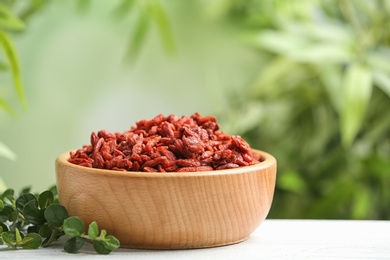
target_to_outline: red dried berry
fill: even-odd
[[[202,117],[198,112],[189,117],[170,115],[166,117],[160,114],[150,120],[140,120],[127,131],[120,133],[112,133],[106,130],[101,130],[96,133],[92,132],[90,138],[90,145],[86,145],[75,151],[70,152],[69,162],[82,166],[89,167],[122,171],[169,172],[194,172],[236,168],[258,163],[260,159],[258,155],[253,154],[249,145],[244,139],[237,135],[231,136],[219,131],[219,124],[214,116],[208,116]]]

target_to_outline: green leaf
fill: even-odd
[[[384,48],[378,47],[380,48],[375,48],[375,50],[368,54],[366,58],[367,62],[371,68],[375,71],[381,71],[384,73],[390,73],[390,65],[388,61],[390,60],[390,48]]]
[[[349,61],[352,57],[352,34],[342,26],[333,26],[329,24],[310,24],[293,22],[289,19],[281,28],[274,30],[262,30],[260,34],[253,41],[263,49],[285,56],[292,60],[297,62],[314,63],[337,63]]]
[[[344,205],[349,205],[354,193],[354,186],[355,186],[354,182],[351,182],[350,177],[346,178],[345,176],[337,178],[337,177],[332,180],[333,181],[329,188],[328,187],[329,191],[325,194],[312,205],[310,205],[309,212],[306,212],[308,218],[313,218],[313,213],[318,214],[324,218],[330,218],[329,214],[332,214],[331,208],[334,207],[340,208]]]
[[[4,203],[1,199],[0,202],[0,213],[4,208]]]
[[[4,223],[0,222],[0,231],[1,229],[0,234],[3,232],[9,231],[9,229]]]
[[[68,217],[64,222],[63,227],[65,234],[69,235],[70,236],[79,236],[83,234],[85,229],[83,221],[78,217]]]
[[[375,84],[381,89],[390,97],[390,65],[389,61],[390,59],[390,48],[386,47],[380,46],[373,51],[367,55],[367,61],[373,72],[373,76]]]
[[[25,27],[25,25],[23,21],[17,17],[11,12],[6,5],[2,4],[0,4],[0,28],[2,28],[12,30],[23,30]]]
[[[4,63],[1,61],[0,62],[0,71],[4,71],[8,70],[8,65]]]
[[[134,61],[139,53],[142,45],[149,29],[150,19],[149,15],[148,14],[145,10],[141,10],[134,31],[131,36],[130,41],[130,45],[127,52],[126,57],[129,59]]]
[[[359,187],[359,192],[354,193],[354,201],[351,215],[353,219],[363,219],[367,217],[367,213],[370,211],[371,203],[373,199],[368,189],[363,187]]]
[[[37,199],[36,198],[33,194],[29,193],[27,193],[19,196],[16,201],[16,207],[18,210],[18,211],[22,213],[25,206],[28,202],[33,201],[35,202],[33,203],[37,203]]]
[[[16,156],[4,143],[0,142],[0,156],[4,157],[11,160],[16,160]],[[8,114],[13,117],[16,117],[16,113],[15,111],[4,99],[0,98],[0,108],[6,112]]]
[[[19,212],[15,209],[13,209],[13,210],[9,216],[9,221],[13,222],[17,221],[19,214]]]
[[[27,108],[25,97],[21,80],[19,64],[15,49],[11,40],[5,32],[1,31],[0,32],[0,45],[4,51],[9,62],[15,89],[20,103],[21,103],[23,109]]]
[[[12,222],[16,220],[18,216],[18,212],[13,207],[9,205],[5,205],[3,209],[0,212],[0,222],[12,221],[10,222]]]
[[[105,247],[105,245],[103,241],[101,240],[94,240],[93,242],[93,246],[96,252],[100,254],[107,254],[111,253],[112,250],[109,249]]]
[[[306,45],[306,40],[299,36],[300,35],[296,35],[286,32],[281,32],[273,30],[262,30],[261,34],[257,36],[254,40],[260,47],[272,52],[283,54],[289,53],[300,49]]]
[[[387,74],[380,71],[376,71],[374,72],[373,73],[373,79],[376,85],[385,93],[390,97],[390,75]]]
[[[31,16],[38,13],[39,12],[49,3],[49,1],[41,0],[32,0],[27,2],[29,2],[29,5],[24,7],[21,11],[20,9],[20,13],[19,17],[23,20],[25,21],[29,19],[30,19]]]
[[[307,189],[307,184],[304,179],[300,176],[298,172],[292,171],[286,171],[282,173],[281,173],[278,179],[278,186],[282,189],[290,191],[296,193],[303,193],[308,190]]]
[[[24,194],[30,193],[31,189],[31,187],[29,186],[24,188],[20,191],[20,196]]]
[[[52,192],[49,190],[48,190],[41,193],[38,198],[38,204],[41,209],[47,208],[50,204],[52,204],[54,200],[54,196]]]
[[[111,251],[113,251],[120,247],[120,241],[115,237],[111,235],[109,235],[105,237],[107,238],[103,240],[103,244],[105,248]]]
[[[173,54],[175,52],[176,46],[175,48],[175,43],[172,32],[167,15],[162,7],[159,2],[151,2],[149,7],[151,10],[154,19],[158,28],[159,33],[165,49],[169,54]]]
[[[69,218],[68,217],[68,213],[65,207],[60,204],[56,203],[55,204],[51,204],[51,205],[47,207],[44,213],[44,217],[51,226],[56,227],[61,227],[64,223],[65,219]]]
[[[1,233],[1,237],[3,242],[9,246],[13,246],[14,242],[12,240],[10,232],[12,231],[9,231]]]
[[[352,57],[351,49],[350,51],[343,46],[338,46],[333,43],[311,43],[296,49],[292,50],[286,54],[289,58],[293,60],[298,62],[317,63],[321,64],[328,63],[340,63],[349,61]]]
[[[89,0],[83,0],[81,1],[77,1],[77,7],[80,12],[84,12],[89,9],[91,5],[91,1]]]
[[[45,224],[40,227],[39,231],[39,235],[44,238],[49,238],[51,236],[52,232],[52,230],[46,222]]]
[[[345,148],[351,145],[360,129],[366,110],[370,100],[372,89],[372,74],[370,69],[360,64],[352,64],[347,69],[344,79],[342,92],[341,94],[344,101],[342,108],[340,122],[342,142]]]
[[[42,243],[42,240],[40,235],[36,233],[28,233],[22,240],[22,248],[25,249],[36,249],[40,247]]]
[[[301,22],[292,22],[291,20],[287,20],[282,25],[283,29],[287,31],[292,34],[298,35],[305,38],[310,39],[311,42],[332,43],[336,45],[342,45],[346,46],[352,43],[354,35],[351,30],[347,26],[339,24],[327,23],[312,23],[312,24]]]
[[[57,187],[58,186],[54,185],[48,189],[52,192],[52,193],[54,196],[55,198],[58,194],[57,189]]]
[[[122,0],[122,2],[114,9],[112,14],[115,18],[120,19],[124,18],[125,16],[129,14],[133,7],[135,3],[135,0]]]
[[[239,6],[239,3],[235,1],[217,0],[213,1],[207,1],[206,8],[205,13],[209,20],[210,19],[217,19],[229,14],[229,13],[234,7],[237,3]],[[267,1],[262,1],[265,2]]]
[[[91,223],[90,224],[88,230],[88,235],[91,240],[93,240],[97,238],[99,231],[98,226],[96,221],[95,221]]]
[[[282,56],[280,56],[275,58],[268,62],[267,66],[261,71],[253,86],[251,90],[251,95],[258,97],[270,96],[274,96],[281,92],[285,91],[283,88],[283,84],[280,83],[282,79],[284,79],[286,74],[287,75],[296,69],[297,65],[293,62],[287,58]],[[274,87],[277,85],[279,88]]]
[[[20,232],[18,228],[15,228],[15,239],[17,244],[20,244],[22,241],[22,237]]]
[[[340,87],[342,84],[342,74],[341,69],[335,66],[330,65],[328,66],[321,66],[318,71],[320,77],[324,85],[326,91],[332,104],[332,105],[336,112],[340,114],[343,101],[341,93],[341,89]]]
[[[35,225],[41,225],[45,223],[46,221],[44,216],[45,210],[38,209],[38,205],[36,200],[32,200],[27,203],[26,204],[23,209],[23,215],[25,216],[26,220]]]
[[[76,236],[75,236],[66,241],[64,245],[64,250],[69,253],[76,253],[82,248],[85,243],[86,240],[87,239]]]
[[[65,234],[64,233],[64,232],[58,228],[52,228],[46,225],[46,227],[44,226],[43,225],[39,232],[39,233],[41,237],[45,238],[41,245],[42,247],[46,247],[50,246],[50,244],[58,239]]]
[[[107,231],[103,229],[102,231],[101,229],[101,232],[99,236],[99,239],[105,239],[107,232]]]
[[[15,193],[13,189],[9,189],[5,190],[2,194],[0,198],[4,200],[6,198],[13,198],[14,194]]]

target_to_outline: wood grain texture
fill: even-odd
[[[276,160],[272,155],[258,150],[253,151],[261,154],[264,161],[256,165],[234,169],[204,172],[184,173],[163,173],[121,172],[88,168],[72,164],[67,161],[69,153],[63,154],[56,159],[56,171],[57,185],[60,202],[66,207],[70,215],[78,215],[87,225],[93,221],[97,221],[99,227],[116,236],[121,242],[121,247],[159,249],[178,249],[211,247],[235,243],[245,240],[261,223],[266,218],[272,203],[276,178]]]

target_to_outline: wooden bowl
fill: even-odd
[[[76,165],[68,162],[69,152],[62,154],[56,160],[56,176],[59,199],[62,205],[66,207],[70,216],[79,216],[87,225],[96,220],[100,228],[117,237],[121,243],[121,247],[152,249],[176,249],[212,247],[236,243],[247,239],[266,217],[272,204],[276,177],[276,160],[272,155],[258,150],[253,151],[261,155],[262,162],[255,165],[232,169],[201,172],[169,173],[123,172],[90,168]]]

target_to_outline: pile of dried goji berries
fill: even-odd
[[[122,133],[112,133],[106,130],[102,130],[97,133],[93,132],[91,136],[91,145],[85,145],[74,152],[70,152],[69,162],[82,166],[104,169],[127,171],[162,172],[188,172],[226,169],[255,164],[259,162],[259,156],[253,153],[248,143],[239,136],[231,136],[219,131],[219,124],[214,116],[208,116],[202,117],[198,112],[189,117],[184,116],[180,117],[173,115],[165,116],[160,114],[151,120],[141,120],[129,130]]]

